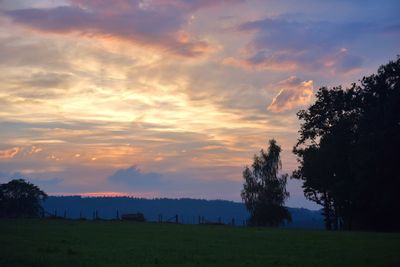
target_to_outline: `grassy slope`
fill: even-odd
[[[222,226],[173,225],[147,223],[71,221],[9,220],[0,220],[0,266],[158,266],[309,266],[400,266],[400,234],[370,233],[353,233],[300,230],[243,228]]]

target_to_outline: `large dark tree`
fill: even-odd
[[[400,187],[400,176],[399,172],[400,152],[400,56],[397,60],[381,66],[376,74],[363,78],[358,92],[358,96],[362,104],[358,124],[358,134],[356,142],[354,157],[354,171],[358,187],[355,191],[357,195],[356,209],[354,213],[356,226],[361,229],[384,230],[400,230],[400,222],[394,218],[400,213],[400,200],[398,191]]]
[[[306,110],[299,111],[298,116],[302,121],[299,140],[294,148],[294,152],[298,157],[300,166],[294,173],[294,177],[303,180],[304,193],[307,198],[323,206],[325,221],[327,229],[349,229],[354,228],[369,230],[392,230],[399,229],[399,224],[391,220],[392,215],[400,212],[400,204],[395,192],[399,185],[400,177],[397,170],[398,153],[400,148],[400,57],[395,62],[391,62],[379,68],[378,73],[362,79],[359,85],[353,84],[350,89],[334,88],[320,88],[316,95],[316,101]]]
[[[16,179],[4,184],[0,184],[0,217],[37,217],[41,216],[43,210],[41,205],[43,200],[45,200],[47,197],[46,193],[41,190],[36,186],[22,179]]]
[[[283,206],[285,201],[289,196],[289,194],[286,190],[287,175],[283,175],[278,178],[278,173],[281,168],[281,163],[280,156],[281,148],[277,144],[275,140],[270,140],[267,154],[262,149],[259,155],[254,155],[254,161],[250,169],[247,166],[243,172],[244,183],[241,195],[251,216],[250,221],[250,225],[269,226],[278,226],[286,221],[290,221],[291,217],[286,207]]]
[[[303,120],[300,131],[300,137],[294,149],[294,153],[299,156],[300,166],[298,170],[294,172],[293,177],[304,180],[303,185],[305,196],[309,199],[323,206],[326,229],[337,229],[342,226],[349,225],[348,215],[351,204],[352,190],[354,186],[354,178],[351,174],[351,167],[350,156],[352,147],[354,142],[355,128],[355,122],[357,121],[358,113],[356,107],[355,86],[348,90],[344,90],[340,87],[329,89],[324,87],[319,89],[316,95],[316,102],[307,110],[303,110],[298,113],[298,117]]]

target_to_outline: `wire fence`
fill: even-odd
[[[237,218],[233,217],[227,218],[218,217],[213,219],[202,215],[195,216],[172,214],[174,215],[169,214],[166,216],[160,213],[157,218],[146,219],[143,213],[122,213],[117,209],[115,212],[115,217],[110,217],[109,213],[107,216],[102,217],[98,209],[93,210],[89,215],[86,210],[86,214],[83,210],[79,210],[79,216],[70,216],[68,209],[55,209],[52,211],[44,210],[42,214],[43,218],[51,219],[80,220],[96,220],[119,221],[134,221],[141,222],[145,221],[149,222],[177,224],[186,224],[209,225],[220,225],[243,226],[248,226],[248,220],[241,220]],[[76,211],[73,213],[76,214]]]

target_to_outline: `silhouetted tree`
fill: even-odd
[[[302,121],[300,132],[300,137],[294,149],[294,153],[300,158],[300,165],[298,170],[293,173],[294,178],[302,179],[305,196],[309,199],[323,206],[323,211],[325,219],[325,225],[327,229],[337,229],[342,225],[347,225],[347,215],[352,204],[351,200],[353,194],[351,190],[354,186],[354,178],[351,173],[351,163],[349,158],[354,141],[355,129],[358,114],[355,103],[354,86],[350,89],[344,90],[340,87],[335,87],[331,89],[324,87],[320,88],[316,95],[316,102],[307,110],[301,110],[297,115]]]
[[[37,217],[41,216],[43,210],[41,205],[43,200],[47,199],[47,194],[41,190],[36,186],[22,179],[16,179],[4,184],[0,184],[0,217]]]
[[[357,124],[357,137],[354,156],[354,167],[358,187],[355,191],[357,195],[356,209],[354,213],[355,225],[360,229],[383,230],[400,230],[400,222],[394,218],[400,213],[400,200],[398,196],[398,191],[400,184],[399,164],[400,160],[399,154],[400,150],[400,56],[396,60],[380,67],[376,74],[363,78],[357,92],[361,104],[359,120]]]
[[[399,187],[400,177],[397,170],[400,146],[400,57],[396,60],[378,68],[378,73],[362,79],[359,85],[353,84],[350,88],[345,90],[340,87],[328,88],[320,88],[316,95],[316,101],[306,110],[299,111],[297,115],[302,122],[298,141],[293,151],[298,156],[300,167],[293,173],[294,177],[303,180],[303,189],[307,198],[323,206],[326,229],[350,229],[354,226],[359,229],[372,230],[396,230],[400,229],[400,224],[390,219],[393,215],[399,213],[400,204],[396,191]]]
[[[289,212],[286,207],[283,206],[285,201],[289,196],[289,194],[286,190],[287,175],[283,175],[278,178],[278,173],[281,168],[281,163],[280,156],[281,148],[277,144],[275,140],[270,140],[268,151],[266,154],[262,148],[259,155],[254,155],[254,161],[250,169],[247,166],[243,172],[243,177],[245,181],[241,192],[241,196],[250,214],[250,225],[271,226],[278,226],[286,221],[291,221],[291,217]]]

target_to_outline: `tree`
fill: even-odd
[[[303,180],[303,186],[305,197],[323,206],[323,213],[325,220],[326,229],[336,229],[349,225],[348,216],[352,203],[351,201],[353,184],[353,177],[351,173],[351,166],[350,157],[351,151],[354,141],[355,127],[358,115],[356,102],[354,97],[355,85],[350,89],[344,90],[340,87],[335,87],[331,89],[324,87],[320,88],[316,95],[316,102],[310,106],[308,110],[302,110],[297,113],[298,117],[303,121],[300,131],[300,137],[293,151],[299,158],[300,167],[293,174],[294,178]]]
[[[355,145],[354,162],[355,176],[358,186],[356,208],[354,215],[357,227],[364,230],[400,230],[400,223],[394,219],[400,212],[400,200],[398,196],[398,188],[400,188],[399,162],[400,140],[400,55],[396,60],[380,67],[376,74],[363,78],[357,92],[359,100],[361,103],[360,116],[357,126],[357,139]]]
[[[243,177],[245,181],[241,192],[241,196],[244,201],[247,208],[250,213],[250,225],[271,226],[278,226],[286,221],[291,221],[291,217],[287,208],[283,206],[285,201],[289,197],[289,193],[286,191],[287,175],[283,175],[278,178],[278,173],[281,168],[280,154],[281,150],[280,146],[273,139],[269,141],[269,146],[267,154],[262,148],[259,155],[254,155],[254,161],[250,169],[247,165],[243,173]]]
[[[298,156],[299,168],[293,173],[294,177],[303,180],[304,193],[307,198],[323,206],[326,228],[331,229],[394,230],[400,230],[400,225],[392,217],[400,212],[400,203],[396,192],[400,185],[400,177],[398,173],[398,155],[400,147],[400,57],[379,68],[377,74],[363,78],[358,85],[354,83],[348,90],[340,87],[328,88],[320,88],[316,95],[316,101],[306,110],[301,110],[297,115],[301,121],[300,136],[293,152]]]
[[[37,217],[41,216],[43,209],[41,205],[43,201],[47,198],[47,194],[41,190],[36,186],[22,179],[16,179],[4,184],[0,184],[0,217]]]

